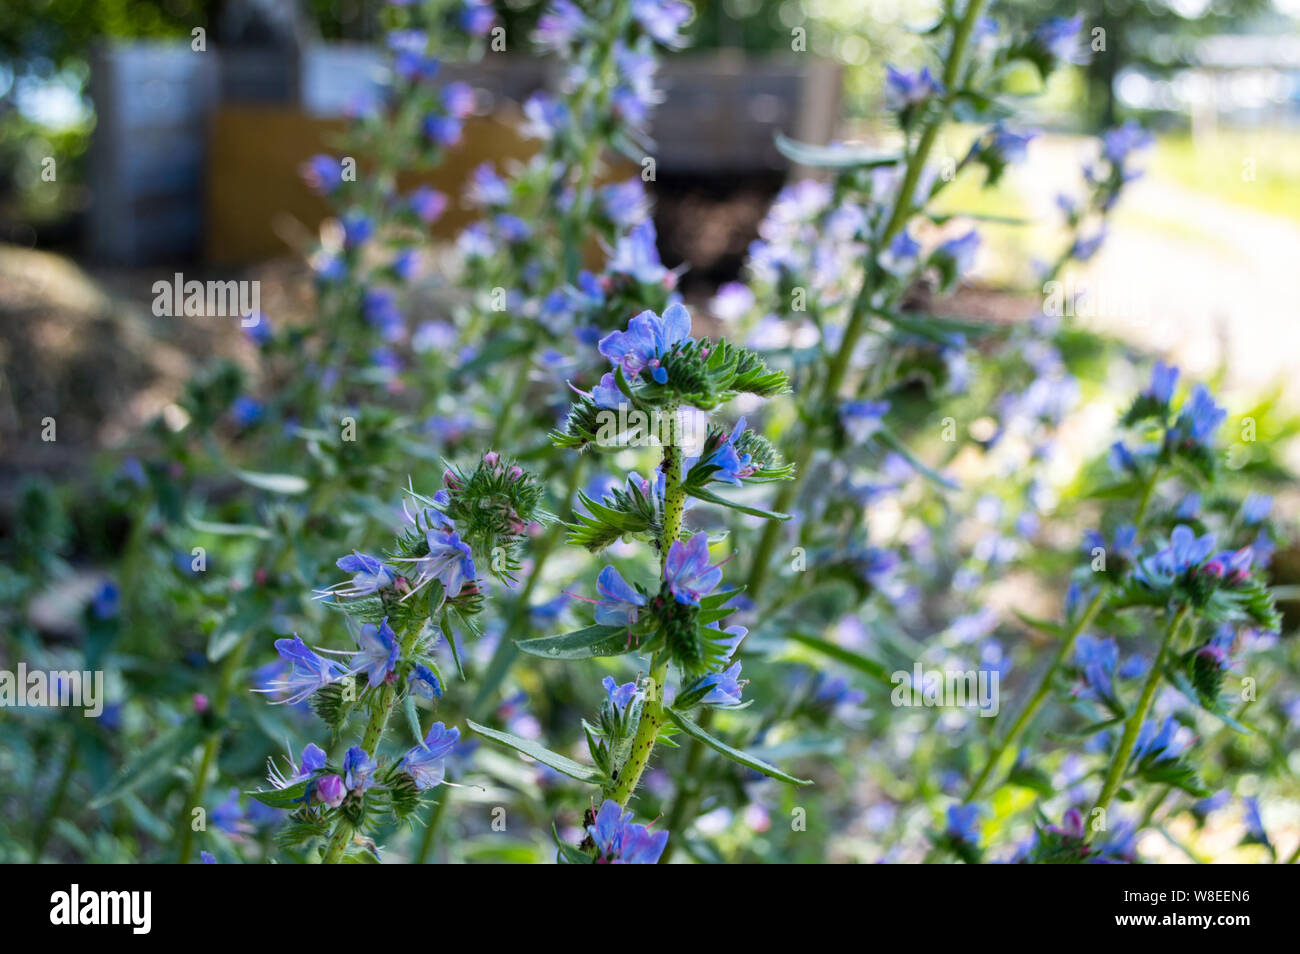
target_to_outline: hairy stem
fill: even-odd
[[[646,701],[643,707],[631,754],[608,796],[624,807],[638,784],[658,738],[659,732],[664,723],[663,698],[668,664],[666,653],[661,660],[658,656],[652,661]],[[665,572],[669,548],[680,536],[686,494],[682,485],[680,434],[677,405],[671,404],[664,408],[669,430],[664,448],[662,467],[665,479],[663,534],[661,538],[661,576]]]

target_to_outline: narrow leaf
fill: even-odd
[[[670,719],[690,737],[710,747],[731,759],[747,767],[777,780],[796,785],[813,785],[812,780],[798,779],[753,756],[732,747],[711,735],[684,715],[670,708],[664,710]]]
[[[534,741],[489,728],[467,719],[467,725],[474,731],[534,759],[563,774],[580,781],[595,785],[602,785],[605,780],[598,771],[552,751]]]

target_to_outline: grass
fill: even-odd
[[[1162,136],[1147,164],[1151,174],[1221,200],[1300,223],[1300,150],[1300,130],[1222,128],[1194,138],[1187,133]]]

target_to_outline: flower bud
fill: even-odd
[[[346,790],[342,779],[335,775],[328,775],[318,780],[316,784],[316,795],[323,803],[332,808],[337,808],[343,801],[346,796]]]

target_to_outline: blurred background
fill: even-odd
[[[9,0],[0,12],[0,443],[4,483],[11,487],[19,448],[26,468],[62,468],[87,447],[108,447],[171,400],[193,354],[235,349],[239,335],[153,317],[137,308],[166,265],[183,265],[198,278],[259,278],[269,308],[308,309],[307,275],[298,257],[328,209],[298,177],[302,160],[326,148],[376,79],[380,3],[273,0]],[[954,206],[976,199],[1009,215],[1043,216],[1077,171],[1081,136],[1134,116],[1159,133],[1146,175],[1126,199],[1113,239],[1090,267],[1093,285],[1142,289],[1142,303],[1087,319],[1206,371],[1225,358],[1235,381],[1281,378],[1300,347],[1289,296],[1274,294],[1269,279],[1300,259],[1300,4],[1295,0],[1098,0],[1092,3],[1003,3],[999,16],[1031,22],[1050,14],[1082,13],[1090,35],[1102,29],[1106,54],[1055,75],[1028,119],[1047,132],[994,194],[953,194]],[[653,119],[660,175],[653,185],[661,253],[667,264],[689,263],[683,290],[700,297],[737,274],[764,210],[791,170],[771,143],[776,130],[810,142],[887,137],[877,123],[883,61],[907,62],[934,12],[927,4],[877,0],[700,0],[687,50],[667,59],[661,78],[668,97]],[[447,72],[480,90],[480,113],[465,142],[433,176],[432,183],[452,196],[478,163],[534,148],[517,135],[518,102],[556,76],[520,47]],[[1030,286],[1022,253],[1036,246],[1034,230],[993,230],[979,268],[991,286],[1021,290]],[[58,444],[41,443],[22,408],[56,406],[71,417]],[[508,36],[525,37],[542,9],[538,3],[497,3]],[[454,203],[434,234],[454,237],[471,214]],[[96,399],[62,407],[69,386]],[[807,54],[790,51],[795,29],[804,30]],[[113,348],[135,336],[149,348]]]
[[[0,540],[9,556],[58,538],[59,590],[48,598],[28,600],[28,587],[46,568],[6,568],[0,579],[0,621],[6,665],[17,655],[14,633],[67,646],[79,639],[105,568],[144,533],[116,497],[103,506],[90,488],[113,485],[152,421],[173,421],[187,388],[214,358],[255,370],[257,351],[235,322],[177,320],[152,314],[153,284],[183,270],[186,278],[258,280],[262,311],[289,326],[310,321],[317,303],[312,272],[304,262],[330,207],[301,182],[303,161],[333,148],[381,70],[381,3],[373,0],[7,0],[0,7]],[[1076,316],[1085,401],[1064,437],[1103,434],[1139,377],[1113,382],[1103,354],[1124,353],[1135,367],[1158,355],[1213,383],[1228,405],[1255,409],[1278,458],[1255,462],[1275,480],[1276,520],[1293,528],[1299,498],[1293,483],[1300,395],[1300,331],[1291,279],[1300,260],[1300,0],[1025,0],[997,5],[1003,22],[1033,24],[1050,15],[1084,15],[1085,31],[1106,53],[1054,74],[1044,90],[1030,68],[1012,80],[1037,93],[1023,124],[1042,130],[1019,165],[988,191],[957,184],[942,199],[954,209],[1031,220],[1029,228],[980,224],[984,244],[973,276],[951,311],[998,323],[1021,322],[1041,309],[1035,260],[1050,243],[1058,195],[1074,188],[1096,132],[1134,118],[1157,135],[1142,176],[1125,194],[1105,246],[1077,276],[1100,296],[1100,306]],[[658,171],[650,190],[661,257],[667,266],[688,265],[678,288],[701,310],[723,283],[738,279],[760,223],[781,187],[801,174],[772,145],[776,132],[807,142],[887,143],[897,133],[881,117],[883,64],[915,61],[936,5],[895,0],[696,0],[688,49],[665,58],[658,83],[667,95],[651,121]],[[472,83],[478,103],[462,142],[426,180],[454,200],[432,233],[449,244],[475,213],[456,199],[481,162],[527,157],[535,146],[519,133],[526,96],[559,80],[554,65],[531,58],[523,40],[474,64],[445,64],[443,77]],[[891,790],[892,778],[854,779],[828,797],[842,816],[842,837],[816,848],[784,845],[778,859],[878,860],[894,839],[895,808],[917,795]],[[61,742],[32,733],[32,765],[21,778],[2,757],[0,857],[23,859],[33,826],[26,808],[70,786],[53,759]],[[108,836],[48,817],[37,837],[56,857],[118,860],[132,854]],[[742,857],[763,857],[739,821],[719,809],[698,825]],[[1294,767],[1269,817],[1289,848],[1300,825]],[[544,4],[506,0],[495,5],[509,37],[527,37]],[[169,834],[140,800],[126,799],[132,819],[114,823],[160,845]],[[249,779],[256,778],[278,724],[230,756]],[[82,758],[91,779],[108,779],[119,765],[116,741]],[[935,152],[960,159],[980,129],[957,124]],[[1294,548],[1278,553],[1279,577],[1294,598],[1300,560]],[[30,487],[53,480],[67,490],[59,512]],[[1215,858],[1230,856],[1236,830],[1208,834]],[[993,602],[1034,603],[1012,582]],[[186,652],[201,658],[207,632],[186,635]],[[1161,859],[1185,860],[1171,842],[1150,849]],[[127,726],[133,740],[151,738],[143,716]],[[58,418],[58,440],[41,439],[46,416]],[[147,661],[129,674],[152,679]]]

